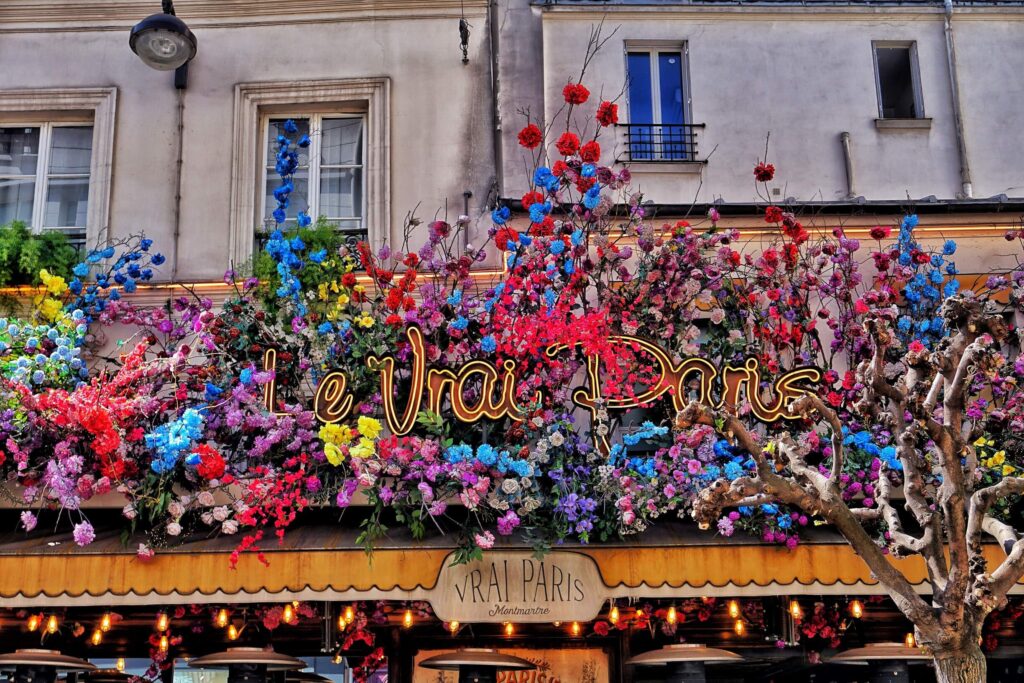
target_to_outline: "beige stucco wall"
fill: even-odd
[[[186,2],[178,3],[178,15],[188,22],[198,39],[198,55],[192,63],[185,101],[179,280],[219,279],[227,265],[234,95],[235,83],[386,76],[391,79],[391,241],[400,241],[404,215],[419,204],[418,215],[429,221],[447,205],[451,221],[463,212],[463,190],[472,190],[471,211],[486,199],[494,175],[491,139],[490,68],[485,17],[481,6],[466,1],[466,17],[473,24],[468,65],[463,65],[459,48],[458,5],[411,1],[392,3],[390,13],[364,8],[355,16],[326,14],[312,21],[309,12],[250,17],[239,8],[237,25],[219,17],[189,17],[188,9],[216,8],[217,2]],[[177,100],[171,74],[148,69],[128,48],[130,25],[144,15],[130,16],[121,3],[110,1],[111,19],[86,22],[84,30],[63,31],[61,21],[38,27],[28,23],[4,23],[0,12],[0,89],[102,86],[117,86],[118,94],[110,230],[114,237],[145,230],[169,256],[172,252]],[[350,3],[323,3],[338,8]],[[158,1],[148,11],[159,11]]]
[[[619,94],[625,81],[625,41],[675,41],[688,45],[692,122],[708,124],[699,137],[699,158],[711,158],[701,173],[645,172],[641,164],[634,164],[635,176],[648,197],[659,203],[757,200],[751,170],[770,136],[769,158],[777,165],[779,196],[804,200],[841,200],[848,192],[840,136],[844,130],[851,134],[857,195],[877,199],[955,198],[961,189],[942,10],[938,6],[909,14],[905,9],[833,10],[675,7],[653,8],[610,6],[584,12],[581,5],[543,10],[544,94],[548,123],[562,104],[561,87],[579,72],[592,26],[603,20],[605,33],[617,32],[594,60],[585,81],[592,92]],[[969,157],[972,166],[975,197],[1024,195],[1024,133],[1019,112],[1024,111],[1024,89],[1014,86],[1024,68],[1024,13],[1014,8],[997,11],[958,10],[954,19]],[[930,130],[876,130],[877,102],[871,41],[917,41],[925,115],[933,119]],[[626,97],[621,98],[620,119],[628,122]],[[564,121],[557,121],[556,131],[564,130]]]

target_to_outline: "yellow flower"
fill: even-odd
[[[992,455],[991,462],[995,465],[1000,465],[1004,463],[1005,459],[1005,451],[1001,450]]]
[[[358,319],[358,325],[364,328],[369,328],[373,326],[375,321],[370,315],[364,313],[363,316]]]
[[[374,442],[370,439],[364,437],[359,440],[358,444],[350,448],[350,454],[356,458],[365,459],[374,455]]]
[[[986,444],[986,440],[984,436],[980,437],[972,444],[978,447],[984,446]]]
[[[332,465],[337,466],[341,465],[344,459],[344,455],[339,447],[332,443],[327,443],[324,448],[325,455],[328,461]]]
[[[346,294],[340,294],[337,299],[339,305],[347,305],[350,301],[350,297]]]
[[[325,443],[332,444],[340,444],[342,445],[350,443],[355,436],[352,429],[344,425],[336,424],[328,424],[321,427],[319,431],[319,436]]]
[[[354,291],[361,294],[365,292],[365,285],[359,284],[358,284],[353,287]]]
[[[1014,467],[1008,464],[1003,466],[1002,473],[1003,476],[1008,476],[1012,475],[1015,471]]]
[[[36,301],[36,306],[40,316],[44,319],[48,321],[54,322],[64,315],[64,310],[61,302],[50,297],[46,297]]]
[[[51,275],[46,269],[41,269],[39,273],[40,280],[45,287],[48,293],[52,295],[58,296],[66,292],[68,287],[63,277]]]
[[[380,433],[382,429],[382,426],[379,420],[364,416],[359,416],[357,423],[357,428],[360,434],[368,439],[375,439]]]

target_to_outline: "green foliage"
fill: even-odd
[[[338,230],[325,217],[320,217],[315,223],[305,228],[292,227],[283,231],[285,236],[289,239],[299,236],[305,244],[308,252],[313,252],[324,248],[328,254],[335,254],[341,246],[347,245],[346,235]],[[279,278],[274,260],[266,251],[261,249],[255,256],[252,263],[252,275],[276,288],[279,284]],[[304,287],[310,283],[303,282]]]
[[[0,227],[0,287],[40,284],[39,271],[45,269],[52,274],[70,279],[72,269],[79,259],[79,254],[61,231],[48,231],[41,234],[32,234],[26,225],[18,220]]]

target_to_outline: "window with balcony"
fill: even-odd
[[[72,123],[29,122],[21,124],[0,124],[0,226],[16,220],[26,223],[33,231],[58,230],[65,232],[72,241],[85,242],[89,216],[89,196],[93,148],[93,127],[91,123]]]
[[[275,223],[271,215],[278,204],[272,194],[281,181],[275,170],[278,135],[284,134],[283,126],[288,117],[296,123],[299,131],[291,136],[295,141],[308,134],[311,145],[299,149],[299,167],[293,179],[295,190],[291,196],[287,224],[294,225],[298,211],[303,211],[315,219],[322,215],[340,231],[357,239],[365,239],[367,234],[363,223],[364,209],[364,163],[365,155],[364,116],[356,114],[341,115],[313,114],[286,117],[278,115],[265,119],[264,128],[265,147],[262,220],[265,227],[272,227]]]
[[[906,43],[874,42],[873,46],[879,115],[879,119],[924,119],[924,112],[920,85],[916,45],[912,42]]]
[[[696,159],[696,126],[688,121],[689,102],[685,58],[687,49],[683,46],[654,46],[628,45],[626,50],[627,70],[628,123],[622,124],[629,161],[653,161],[660,162],[691,161]]]

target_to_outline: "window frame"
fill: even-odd
[[[45,226],[46,204],[49,196],[51,180],[65,178],[76,179],[87,178],[91,190],[93,180],[91,159],[94,152],[90,146],[90,170],[86,173],[69,174],[65,173],[51,173],[49,169],[52,152],[53,132],[55,128],[66,127],[89,127],[95,139],[95,128],[92,120],[36,120],[29,121],[0,121],[0,128],[39,128],[39,134],[37,164],[34,176],[24,175],[3,175],[3,179],[21,180],[30,179],[35,182],[32,211],[28,226],[32,233],[40,234],[46,231],[58,231],[67,234],[71,239],[86,238],[88,232],[89,212],[87,207],[85,224],[73,226]],[[92,197],[87,197],[88,207]]]
[[[891,40],[874,40],[871,44],[877,106],[878,119],[886,121],[902,120],[907,121],[926,119],[923,94],[921,83],[917,44],[916,40],[895,41]],[[882,93],[882,80],[879,67],[878,52],[879,48],[884,49],[900,48],[909,50],[911,85],[914,97],[915,117],[885,117]]]
[[[684,90],[683,115],[683,125],[692,125],[691,105],[692,101],[689,68],[688,41],[626,41],[624,45],[623,57],[626,77],[629,78],[628,62],[630,53],[647,53],[650,61],[651,70],[652,116],[657,121],[635,122],[642,124],[663,125],[660,120],[662,115],[661,109],[660,62],[656,57],[661,52],[678,51],[680,55],[681,84]],[[628,123],[632,124],[632,105],[627,95],[627,107]]]
[[[272,120],[283,119],[308,119],[310,123],[310,144],[308,154],[308,214],[315,222],[321,214],[320,205],[321,174],[325,166],[322,162],[322,124],[324,119],[358,119],[362,122],[361,141],[362,148],[361,153],[362,163],[345,165],[329,164],[328,169],[360,169],[361,203],[359,216],[343,217],[326,217],[330,220],[344,221],[339,227],[339,232],[357,232],[369,235],[366,224],[367,202],[366,182],[367,174],[367,113],[326,111],[326,112],[292,110],[266,112],[262,115],[260,129],[264,143],[261,184],[262,190],[259,197],[258,210],[261,215],[265,212],[267,197],[266,187],[273,175],[270,153],[269,130]],[[270,216],[263,216],[259,223],[265,227],[269,226]],[[358,227],[345,229],[340,226],[349,225],[358,218]]]

